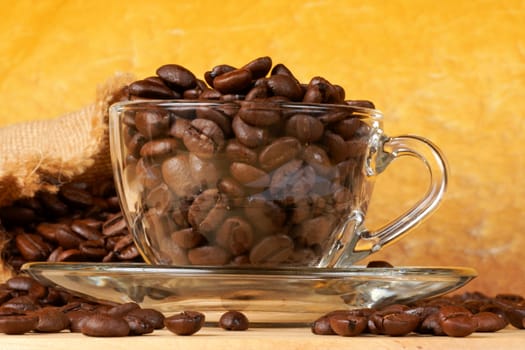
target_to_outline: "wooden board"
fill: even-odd
[[[465,350],[474,349],[478,350],[489,349],[525,349],[525,331],[509,327],[496,333],[476,333],[464,338],[425,336],[418,335],[401,337],[375,336],[363,336],[350,338],[335,336],[320,336],[312,334],[309,328],[293,328],[281,329],[255,328],[242,332],[230,332],[217,328],[205,328],[193,336],[177,336],[166,330],[155,331],[153,334],[136,337],[112,338],[94,338],[72,333],[48,334],[0,335],[0,350],[37,350],[41,349],[66,350],[90,350],[97,349],[130,350],[157,349],[240,350],[253,349],[262,350],[269,349],[273,350],[282,349],[292,350],[329,349],[361,350],[382,349],[392,350],[397,349],[460,349]]]

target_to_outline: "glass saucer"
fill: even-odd
[[[323,314],[338,309],[362,307],[379,307],[394,303],[407,303],[449,292],[463,286],[476,276],[475,269],[463,267],[416,267],[370,268],[359,266],[341,269],[303,268],[254,269],[250,268],[198,268],[115,263],[44,263],[34,262],[23,265],[22,269],[44,285],[61,288],[73,293],[93,300],[115,302],[137,302],[143,307],[152,307],[167,314],[188,310],[197,310],[205,313],[207,322],[216,322],[225,310],[235,310],[244,312],[252,324],[298,325],[310,323]]]

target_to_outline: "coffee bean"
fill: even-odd
[[[341,336],[356,336],[362,333],[366,329],[367,325],[367,318],[365,317],[352,314],[337,314],[327,317],[331,328],[333,332]]]
[[[227,200],[223,195],[219,193],[217,189],[210,189],[203,192],[198,196],[194,200],[188,211],[188,222],[199,231],[204,234],[210,233],[220,225],[226,215]]]
[[[137,317],[143,320],[149,324],[155,329],[160,329],[164,328],[164,321],[165,317],[162,313],[154,309],[148,308],[140,308],[138,309],[134,309],[128,312],[127,316],[132,316]]]
[[[465,308],[460,306],[451,305],[447,306],[442,306],[438,313],[439,322],[442,329],[444,333],[450,336],[459,337],[463,337],[469,335],[475,331],[477,327],[477,323],[475,319],[472,318],[472,314]]]
[[[59,332],[65,329],[68,329],[70,324],[69,318],[61,311],[59,309],[51,307],[45,307],[47,308],[42,308],[33,313],[38,317],[38,322],[35,328],[36,331],[41,332],[50,333]]]
[[[312,333],[319,335],[335,335],[338,333],[335,333],[331,326],[330,322],[330,318],[327,316],[323,316],[319,318],[312,324],[311,329]]]
[[[266,172],[251,165],[239,162],[232,162],[230,166],[230,173],[234,179],[245,186],[249,188],[257,189],[261,189],[267,187],[270,183],[270,178]]]
[[[118,318],[107,314],[97,313],[98,314],[89,315],[82,323],[80,329],[82,334],[89,336],[98,337],[119,337],[126,336],[130,333],[130,329],[128,323],[122,318]]]
[[[31,261],[41,261],[46,259],[51,252],[52,248],[48,242],[44,241],[42,237],[36,234],[24,233],[20,233],[15,238],[15,243],[17,248],[20,253],[26,260]]]
[[[129,94],[135,96],[145,98],[173,99],[180,98],[180,95],[176,93],[166,86],[150,80],[138,80],[129,85]]]
[[[227,144],[225,148],[225,153],[227,158],[231,161],[241,162],[246,164],[255,165],[258,157],[257,152],[235,140],[230,140]]]
[[[248,252],[253,244],[254,235],[252,227],[247,221],[240,217],[228,217],[223,223],[217,231],[216,236],[216,242],[222,247],[226,249],[234,255],[237,256]]]
[[[199,312],[193,311],[184,311],[184,312],[164,318],[164,324],[167,329],[177,335],[191,335],[197,332],[201,329],[204,324],[205,319],[205,315]]]
[[[366,266],[368,268],[391,268],[394,266],[389,263],[390,262],[379,260],[375,260],[368,262]]]
[[[495,332],[504,328],[508,325],[506,321],[502,316],[491,312],[480,312],[473,315],[472,318],[476,321],[477,325],[476,332]]]
[[[226,72],[218,76],[213,79],[213,87],[221,93],[224,94],[241,93],[250,86],[253,78],[252,71],[246,68],[242,68]]]
[[[268,143],[269,137],[269,133],[268,129],[251,125],[245,122],[241,117],[237,115],[233,118],[232,127],[233,131],[236,137],[238,142],[247,147],[252,148],[262,146]]]
[[[206,82],[212,87],[214,87],[214,78],[218,76],[231,71],[234,71],[236,68],[232,66],[224,64],[220,65],[218,65],[214,67],[211,71],[206,72],[204,75]]]
[[[224,249],[218,246],[201,246],[189,250],[187,256],[189,261],[192,265],[213,266],[220,266],[225,265],[230,261],[231,255]]]
[[[248,222],[255,223],[254,229],[258,235],[266,236],[279,231],[285,223],[286,217],[285,211],[278,205],[272,201],[268,201],[264,196],[257,194],[247,198],[244,204],[243,211],[244,214],[248,220]]]
[[[213,121],[206,119],[194,119],[191,123],[192,128],[189,128],[183,136],[183,140],[184,144],[189,151],[204,159],[208,159],[212,158],[214,154],[222,150],[225,144],[225,138],[222,129]]]
[[[156,73],[168,86],[177,91],[181,91],[195,87],[197,83],[196,78],[193,73],[184,67],[174,64],[169,64],[161,66],[157,69]]]
[[[275,140],[270,144],[264,147],[259,154],[259,163],[262,169],[269,171],[275,169],[284,164],[292,160],[298,156],[302,149],[302,146],[298,139],[286,136]]]
[[[148,139],[157,138],[162,136],[166,136],[169,130],[170,122],[169,116],[163,111],[148,110],[136,112],[135,119],[135,124],[137,129],[140,134],[145,136]]]
[[[179,197],[190,197],[196,190],[196,185],[194,184],[189,163],[189,159],[187,154],[178,154],[165,160],[162,164],[161,169],[162,177],[170,189]]]
[[[293,251],[294,247],[294,242],[286,235],[273,235],[265,238],[254,246],[250,253],[250,261],[255,264],[277,264],[282,262],[289,258]]]
[[[320,140],[323,135],[324,130],[324,126],[319,119],[307,114],[296,114],[287,120],[285,128],[287,134],[295,137],[302,142],[306,142],[310,143]]]
[[[175,153],[178,148],[180,147],[178,142],[174,139],[170,138],[165,138],[159,139],[149,141],[144,144],[140,150],[140,157],[161,157],[170,155]]]
[[[140,309],[140,306],[136,303],[132,302],[128,302],[126,303],[120,304],[112,307],[106,311],[106,314],[115,317],[122,317],[126,315],[132,311]]]
[[[257,58],[246,64],[243,68],[250,70],[252,74],[252,79],[257,79],[266,76],[270,70],[272,65],[272,61],[270,57],[266,56],[265,57],[261,57]]]
[[[219,326],[224,329],[230,331],[243,331],[249,329],[249,321],[247,317],[241,312],[237,311],[229,311],[223,314],[222,314],[219,320]]]
[[[180,247],[185,249],[189,249],[194,248],[206,242],[206,238],[201,234],[197,232],[191,227],[187,228],[180,230],[176,231],[172,233],[171,237],[174,243]]]
[[[14,314],[12,315],[0,315],[0,333],[11,334],[23,334],[34,330],[37,325],[38,321],[38,317],[34,315],[23,315]]]

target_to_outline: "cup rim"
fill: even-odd
[[[280,108],[299,109],[315,111],[344,110],[355,113],[365,118],[369,118],[373,120],[381,121],[385,115],[380,110],[365,107],[343,104],[312,103],[285,101],[249,100],[235,100],[231,101],[217,100],[200,100],[178,99],[141,99],[137,100],[133,100],[117,102],[108,107],[110,111],[114,110],[116,112],[129,108],[136,109],[145,109],[153,107],[160,107],[168,109],[178,106],[193,107],[219,106],[234,103],[238,104],[249,103],[256,106],[259,105],[263,108],[268,109],[270,105],[274,105]]]

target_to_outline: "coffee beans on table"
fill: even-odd
[[[495,332],[504,328],[509,324],[510,319],[514,318],[514,328],[522,329],[525,316],[519,312],[523,307],[523,299],[518,295],[497,296],[493,298],[488,297],[480,293],[466,293],[459,295],[435,298],[405,305],[397,304],[378,309],[339,310],[324,315],[315,321],[311,327],[312,334],[327,335],[356,336],[362,334],[373,334],[395,336],[403,336],[411,333],[443,336],[464,337],[476,332]]]
[[[178,314],[173,315],[164,319],[164,324],[167,329],[173,333],[177,335],[191,335],[197,332],[201,329],[204,324],[205,320],[205,315],[199,312],[193,311],[185,311]]]
[[[249,321],[247,317],[242,312],[236,311],[227,311],[226,313],[222,314],[219,320],[219,326],[225,330],[234,331],[241,331],[249,329]]]

